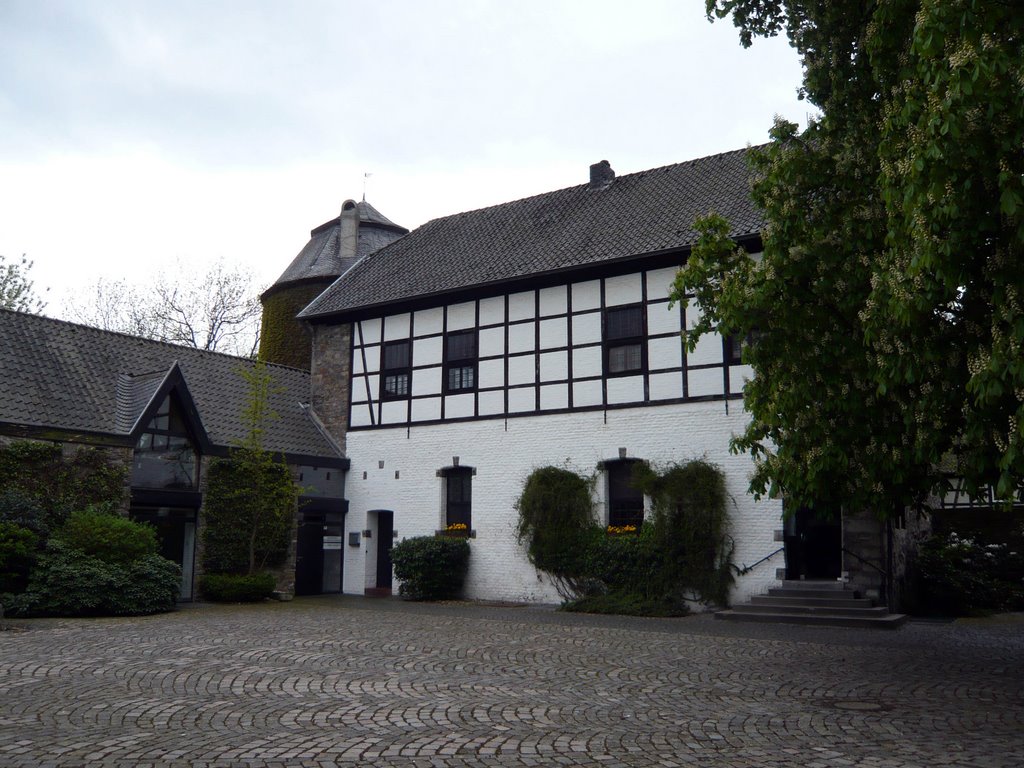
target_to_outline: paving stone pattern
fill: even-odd
[[[1024,766],[1024,617],[956,624],[910,624],[896,632],[726,624],[703,616],[671,621],[577,616],[542,609],[458,604],[428,605],[357,598],[313,598],[256,606],[195,606],[167,615],[145,618],[18,622],[14,631],[0,632],[0,766],[266,767],[370,764],[412,766],[860,766],[874,768]]]

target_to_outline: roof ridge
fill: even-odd
[[[208,350],[177,343],[150,338],[121,331],[105,329],[83,323],[41,314],[29,313],[0,307],[0,313],[22,316],[26,316],[36,319],[81,329],[91,332],[126,338],[154,345],[158,345],[190,353],[227,358],[241,362],[256,362],[255,358],[245,357],[215,350]],[[307,373],[302,369],[276,363],[266,362],[268,366]]]

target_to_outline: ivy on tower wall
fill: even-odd
[[[295,317],[300,312],[329,285],[330,281],[318,282],[281,288],[262,298],[263,309],[259,356],[265,362],[309,370],[311,359],[311,336],[306,326]]]

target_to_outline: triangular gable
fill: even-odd
[[[137,416],[129,432],[131,439],[136,442],[155,415],[165,397],[173,393],[181,409],[181,414],[186,426],[201,452],[209,453],[212,447],[212,443],[202,423],[201,417],[190,392],[178,361],[175,361],[154,389]],[[141,394],[151,386],[152,374],[141,376],[135,386],[126,385],[123,389],[126,400],[126,407],[130,403],[139,403]],[[122,393],[122,385],[119,381],[119,399]]]

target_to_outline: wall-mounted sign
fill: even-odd
[[[340,550],[342,546],[342,538],[340,535],[336,536],[323,536],[323,544],[322,546],[323,550]]]

